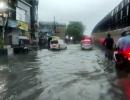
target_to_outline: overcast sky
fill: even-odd
[[[64,23],[66,24],[70,21],[80,21],[85,25],[86,29],[85,34],[90,34],[90,33],[94,27],[97,23],[98,22],[109,12],[119,4],[122,0],[39,0],[39,21],[49,21],[49,22],[54,20],[54,15],[56,20],[56,21],[60,23]]]

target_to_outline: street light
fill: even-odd
[[[73,37],[70,37],[71,42],[73,39]]]
[[[71,44],[72,43],[74,38],[71,36],[70,39]]]
[[[1,1],[0,4],[0,11],[8,9],[7,8],[7,4],[5,2]]]
[[[67,34],[66,39],[69,39],[69,36]]]

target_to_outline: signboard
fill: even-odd
[[[28,3],[26,2],[29,0],[17,0],[17,20],[29,23],[30,25],[31,21],[31,10],[30,12],[31,8],[31,5]]]
[[[16,22],[18,21],[12,20],[8,20],[8,27],[16,28],[18,23]]]
[[[16,20],[23,21],[25,22],[26,20],[26,11],[22,9],[17,7],[16,10]]]
[[[18,28],[22,30],[28,31],[29,29],[29,25],[27,23],[19,21],[18,24]]]

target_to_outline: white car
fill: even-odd
[[[61,39],[58,40],[59,46],[59,48],[62,50],[67,49],[67,44]]]
[[[58,40],[51,40],[50,43],[50,49],[52,49],[59,50],[59,47]]]
[[[50,45],[50,49],[55,50],[60,50],[67,49],[67,46],[62,39],[57,39],[59,40],[51,40]]]

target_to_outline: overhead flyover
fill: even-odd
[[[127,27],[130,26],[130,0],[122,0],[124,1],[120,2],[121,3],[117,6],[109,13],[96,25],[92,32],[94,33],[97,32],[102,32],[112,30],[114,30]]]
[[[119,6],[117,6],[110,12],[98,23],[97,24],[94,28],[92,32],[93,37],[94,35],[94,40],[97,42],[103,41],[106,36],[107,33],[109,32],[111,34],[115,41],[117,41],[117,40],[120,36],[121,32],[126,31],[130,31],[130,0],[124,0],[117,5]]]

